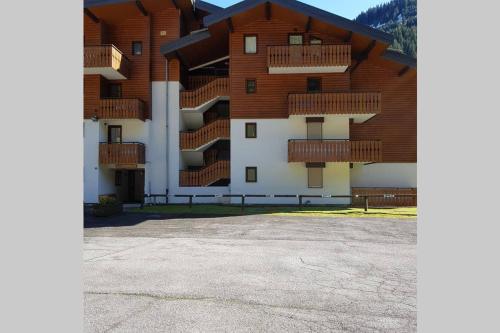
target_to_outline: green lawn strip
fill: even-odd
[[[135,212],[180,215],[204,215],[208,216],[215,215],[251,215],[264,214],[280,216],[298,216],[321,217],[361,217],[414,218],[418,215],[416,207],[386,208],[369,208],[366,213],[363,208],[330,207],[320,206],[306,206],[301,209],[296,206],[246,206],[243,212],[241,212],[241,207],[236,205],[194,205],[190,208],[186,205],[163,205],[161,206],[146,206],[142,209],[138,208],[131,210]]]

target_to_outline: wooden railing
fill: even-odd
[[[229,78],[218,78],[211,81],[205,85],[197,89],[193,90],[182,91],[180,95],[180,108],[194,108],[199,106],[217,97],[222,96],[229,96]]]
[[[100,143],[99,150],[99,162],[102,164],[145,164],[145,145],[141,143]]]
[[[180,186],[184,187],[193,186],[207,186],[221,179],[226,179],[230,178],[230,162],[227,160],[220,160],[199,170],[194,171],[182,170],[180,172]]]
[[[288,140],[288,162],[380,162],[382,159],[382,143],[379,141],[361,141],[339,140]]]
[[[268,46],[268,67],[314,67],[337,66],[349,66],[351,63],[351,45],[293,45],[289,46]]]
[[[99,107],[96,114],[98,118],[105,119],[138,119],[145,120],[145,104],[142,100],[135,98],[130,99],[101,99],[99,102]]]
[[[346,93],[318,93],[292,94],[288,95],[289,115],[329,114],[377,114],[381,112],[381,93],[373,92],[350,92]]]
[[[180,132],[180,149],[195,149],[200,147],[214,140],[221,138],[230,138],[230,123],[229,119],[218,119],[204,126],[193,132]]]
[[[192,75],[188,77],[188,89],[191,90],[195,90],[219,78],[225,78],[221,76],[211,75]]]
[[[130,71],[130,63],[128,59],[118,48],[113,45],[101,45],[97,46],[84,46],[84,67],[110,67],[119,72],[126,77],[129,77]]]
[[[363,196],[368,195],[382,196],[369,198],[369,205],[373,207],[405,206],[410,207],[417,206],[417,188],[352,188],[351,194],[354,196],[358,195],[358,198],[354,197],[352,200],[352,206],[362,207],[364,204],[364,200]],[[410,195],[416,195],[414,196],[408,196]]]

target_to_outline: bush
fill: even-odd
[[[92,215],[99,217],[105,217],[114,215],[122,213],[123,209],[122,205],[116,198],[109,196],[103,196],[99,198],[99,203],[92,207]]]

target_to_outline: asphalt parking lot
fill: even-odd
[[[398,220],[363,218],[328,218],[282,217],[259,215],[236,217],[198,218],[168,218],[152,215],[129,214],[109,219],[85,219],[83,280],[84,286],[84,323],[86,332],[375,332],[415,332],[417,327],[416,300],[417,289],[416,248],[417,225],[415,220]]]

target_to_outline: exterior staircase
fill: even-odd
[[[226,96],[229,97],[230,89],[229,78],[225,77],[221,78],[217,78],[202,86],[197,89],[191,90],[182,91],[180,94],[180,109],[195,109],[200,106],[217,98]]]
[[[230,160],[219,160],[198,170],[181,170],[179,177],[181,187],[208,186],[222,179],[226,179],[230,178]]]
[[[205,145],[216,140],[221,139],[230,139],[230,119],[218,119],[192,132],[180,132],[180,150],[196,150]]]

